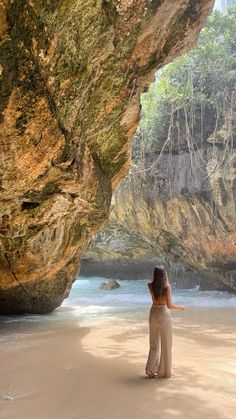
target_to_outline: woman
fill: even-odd
[[[149,336],[150,348],[146,366],[146,373],[149,378],[167,378],[171,377],[172,349],[172,327],[170,309],[179,310],[185,310],[185,306],[177,306],[172,303],[172,295],[167,273],[163,266],[158,266],[154,268],[153,281],[148,283],[149,290],[152,297],[153,303],[150,310],[149,319]]]

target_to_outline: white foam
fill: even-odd
[[[106,278],[96,278],[94,277],[90,279],[78,279],[73,287],[72,293],[66,303],[68,305],[72,304],[78,306],[91,305],[91,300],[98,306],[109,306],[112,311],[115,306],[119,311],[120,307],[128,310],[137,308],[137,306],[145,308],[151,303],[151,298],[147,286],[147,280],[122,280],[119,282],[121,286],[120,288],[113,290],[100,290],[99,287],[101,281],[106,281]],[[197,288],[185,290],[173,290],[173,302],[187,305],[197,307],[236,307],[236,295],[225,292],[211,291],[200,291],[198,285]]]
[[[93,278],[79,279],[74,283],[70,296],[63,302],[62,306],[49,315],[36,315],[14,316],[2,317],[0,320],[4,326],[2,338],[6,339],[10,332],[17,333],[22,324],[45,323],[54,321],[61,322],[67,322],[74,321],[75,318],[81,322],[100,321],[107,319],[130,317],[139,317],[146,316],[152,303],[147,284],[148,280],[126,280],[118,281],[122,287],[114,290],[100,290],[99,286],[102,281],[106,281],[106,278]],[[215,308],[236,308],[236,295],[227,292],[209,291],[201,291],[197,287],[193,289],[183,290],[173,290],[173,303],[186,305],[188,307]]]
[[[236,296],[233,294],[222,292],[213,291],[209,292],[209,291],[202,292],[197,292],[192,295],[177,295],[173,297],[174,301],[178,304],[185,304],[190,306],[197,307],[228,308],[236,308]]]

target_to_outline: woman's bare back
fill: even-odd
[[[162,296],[157,299],[155,298],[152,287],[152,283],[150,282],[149,281],[148,286],[149,290],[152,297],[153,304],[158,305],[168,305],[166,306],[170,309],[177,310],[181,310],[181,311],[185,310],[185,306],[179,306],[172,303],[172,295],[171,286],[169,285],[167,285],[165,295]]]
[[[167,301],[166,296],[167,295],[161,296],[157,299],[155,297],[152,289],[152,285],[150,281],[148,284],[148,285],[150,293],[152,297],[153,304],[158,305],[167,305]]]

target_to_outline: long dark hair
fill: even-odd
[[[161,298],[159,297],[164,296],[166,295],[167,287],[169,284],[168,276],[164,266],[156,266],[154,269],[153,276],[153,280],[151,284],[152,286],[153,293],[156,299]]]

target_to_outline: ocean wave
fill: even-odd
[[[227,308],[236,308],[236,297],[234,294],[226,293],[220,293],[216,291],[209,292],[205,291],[204,292],[200,292],[193,295],[178,295],[173,297],[175,304],[183,304],[194,307],[198,307]]]
[[[146,316],[152,303],[147,287],[147,280],[143,280],[131,281],[123,280],[119,282],[121,287],[114,290],[100,290],[99,286],[102,281],[106,281],[106,278],[87,278],[76,281],[73,286],[70,296],[63,302],[62,306],[57,309],[52,313],[44,315],[29,315],[0,317],[0,321],[3,327],[3,335],[10,330],[14,333],[19,330],[20,324],[25,325],[25,323],[31,324],[35,323],[60,322],[68,322],[72,321],[76,318],[81,322],[97,321],[115,318]],[[236,295],[227,292],[213,291],[201,291],[197,288],[185,290],[173,290],[173,303],[198,308],[236,308]]]
[[[106,278],[98,278],[84,279],[76,281],[76,287],[74,287],[70,296],[65,303],[67,306],[74,305],[82,306],[91,305],[91,300],[95,306],[109,306],[110,308],[115,307],[117,308],[122,306],[124,308],[129,309],[130,307],[135,308],[137,305],[144,308],[151,304],[152,301],[147,288],[147,280],[143,280],[133,281],[123,280],[119,282],[121,286],[120,288],[113,290],[100,290],[99,286],[102,281],[106,281]],[[177,289],[173,290],[173,302],[177,304],[183,304],[195,307],[236,307],[236,295],[227,292],[213,291],[200,291],[198,287],[191,289]]]

